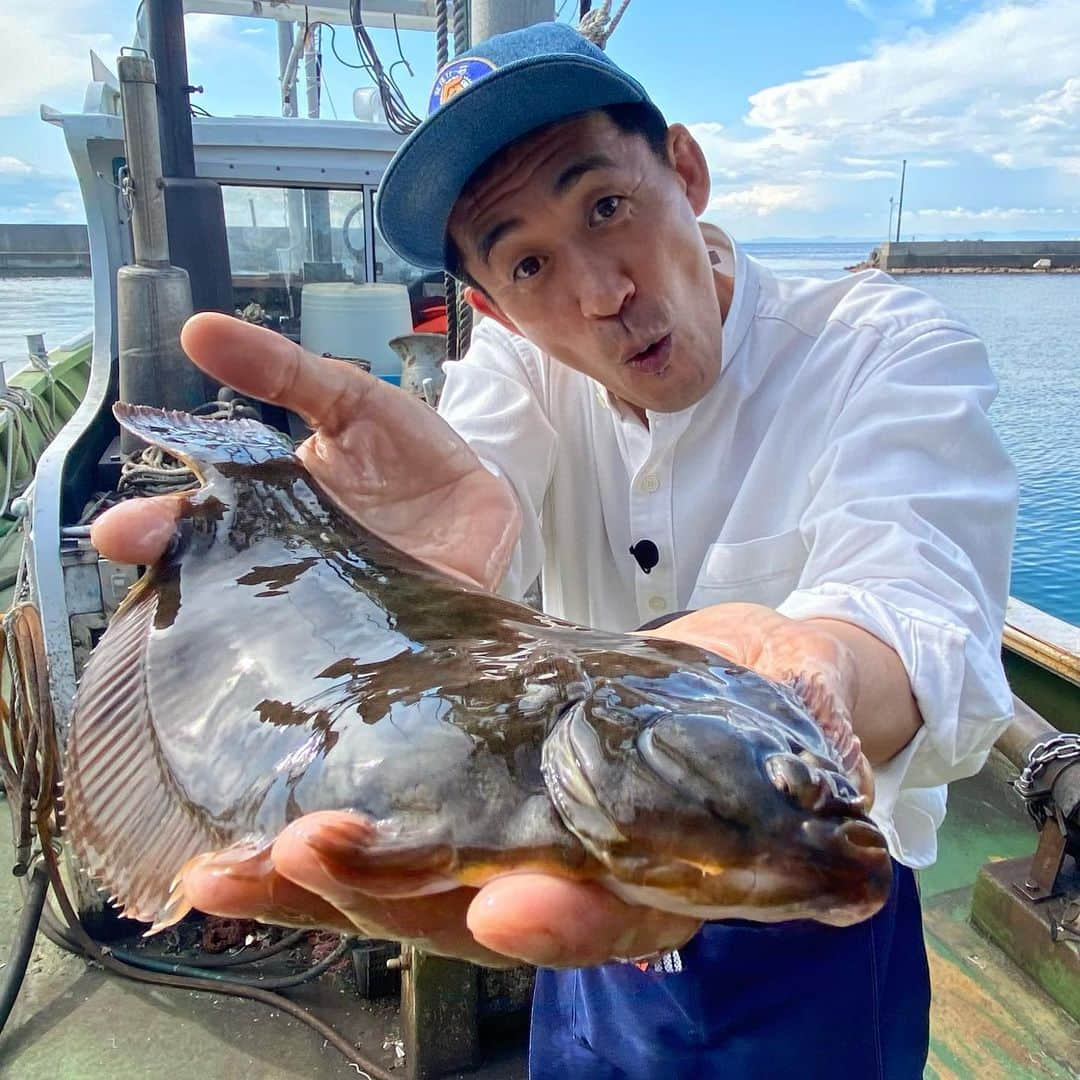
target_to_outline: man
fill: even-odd
[[[317,431],[300,452],[311,470],[368,527],[433,564],[482,587],[517,596],[542,572],[546,609],[579,622],[623,630],[693,607],[655,632],[704,646],[795,685],[850,758],[862,747],[876,771],[875,817],[896,860],[892,895],[881,913],[853,927],[696,922],[624,904],[601,888],[525,873],[437,897],[381,902],[363,893],[363,879],[331,879],[316,856],[327,843],[363,850],[371,832],[349,814],[302,817],[267,851],[209,861],[184,879],[189,897],[203,910],[265,918],[316,910],[322,922],[426,939],[436,949],[485,961],[514,956],[539,964],[530,1062],[533,1077],[920,1076],[926,1053],[929,988],[913,868],[933,861],[946,781],[976,771],[1011,710],[998,655],[1016,499],[1013,472],[985,417],[994,389],[982,344],[926,297],[873,272],[834,281],[779,281],[698,218],[709,202],[709,168],[686,127],[667,126],[637,83],[567,27],[548,24],[487,41],[439,73],[428,120],[405,142],[385,176],[378,207],[383,235],[400,254],[425,269],[449,265],[465,282],[480,320],[467,358],[449,368],[441,411],[456,433],[425,407],[346,365],[306,355],[283,339],[218,316],[199,316],[185,328],[184,347],[209,373],[245,392],[296,408]],[[121,505],[97,524],[94,541],[114,558],[148,562],[173,534],[175,501]],[[607,963],[670,951],[659,962]]]

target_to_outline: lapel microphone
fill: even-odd
[[[647,539],[643,539],[631,546],[629,551],[644,574],[649,574],[659,561],[659,552],[655,543]]]

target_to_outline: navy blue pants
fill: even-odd
[[[734,920],[707,924],[679,953],[683,971],[667,975],[620,963],[579,970],[538,972],[533,1004],[530,1056],[530,1080],[653,1080],[700,1080],[713,1077],[735,1080],[785,1077],[866,1080],[921,1080],[928,1049],[930,987],[919,900],[912,871],[895,863],[890,899],[877,916],[853,926],[838,929],[807,920],[767,925]]]

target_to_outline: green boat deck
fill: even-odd
[[[0,1043],[0,1075],[27,1080],[102,1078],[125,1080],[164,1075],[173,1080],[204,1080],[208,1077],[274,1080],[358,1075],[319,1036],[292,1018],[237,999],[141,985],[107,975],[39,938],[21,996]],[[1072,1080],[1080,1075],[1080,1027],[968,921],[972,881],[985,861],[1031,853],[1036,833],[1017,813],[1002,760],[995,759],[980,776],[953,786],[939,864],[920,875],[934,992],[931,1053],[926,1075],[936,1080],[1016,1078]],[[289,992],[294,999],[311,1006],[386,1069],[398,1064],[394,1043],[401,1035],[394,999],[372,1004],[353,995],[348,980],[338,977]],[[484,1065],[472,1076],[510,1080],[525,1076],[523,1028],[486,1041]],[[6,957],[22,901],[16,880],[6,874],[0,880],[0,958]],[[1,858],[10,865],[11,848],[5,843]]]

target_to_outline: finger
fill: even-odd
[[[219,313],[205,312],[195,315],[186,323],[181,334],[182,347],[196,364],[210,376],[244,394],[283,406],[301,415],[310,426],[320,429],[324,435],[333,436],[357,411],[368,394],[395,395],[395,389],[345,361],[314,356],[283,335]]]
[[[271,861],[269,844],[259,847],[248,844],[197,857],[187,864],[181,875],[183,894],[192,907],[209,914],[233,918],[249,918],[268,923],[301,927],[319,927],[354,933],[356,928],[352,921],[320,897],[303,889],[276,872]]]
[[[165,551],[175,531],[181,508],[181,496],[161,496],[153,498],[128,500],[106,511],[91,525],[91,542],[101,555],[114,561],[134,565],[143,565],[155,562]]]
[[[615,958],[631,958],[682,945],[697,931],[701,922],[687,917],[626,904],[601,886],[545,875],[525,873],[500,877],[485,886],[469,908],[467,925],[477,941],[495,951],[544,967],[584,967],[605,962]]]
[[[423,945],[427,950],[495,966],[505,966],[508,960],[477,944],[466,927],[466,914],[476,890],[459,887],[421,895],[380,898],[364,891],[364,868],[347,864],[342,858],[343,839],[351,833],[354,846],[359,849],[373,840],[376,832],[368,820],[357,814],[330,811],[309,814],[292,823],[275,840],[271,857],[278,873],[342,911],[355,926],[374,936]],[[373,887],[381,891],[386,888],[386,877],[376,872]],[[416,888],[426,887],[421,874]]]

